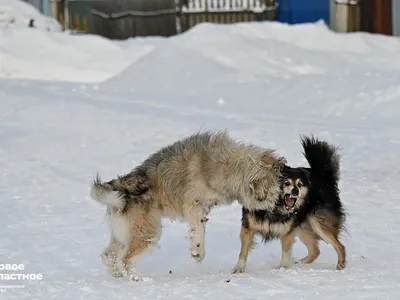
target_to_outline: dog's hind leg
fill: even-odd
[[[243,273],[245,272],[246,264],[249,252],[251,250],[253,243],[254,236],[254,232],[247,228],[242,225],[240,235],[241,245],[241,249],[240,251],[238,260],[233,270],[232,269],[232,273]]]
[[[121,250],[122,246],[113,236],[111,236],[109,244],[106,249],[102,252],[101,256],[100,256],[103,263],[103,264],[107,266],[112,276],[117,277],[121,277],[122,275],[118,268],[117,263],[117,259]]]
[[[281,236],[282,255],[280,264],[279,268],[288,268],[291,266],[292,262],[292,248],[295,241],[296,233],[294,230],[293,231],[286,235],[282,237]]]
[[[329,230],[327,230],[326,226],[321,226],[321,224],[318,220],[318,219],[314,217],[310,217],[309,222],[312,228],[323,240],[332,245],[336,252],[337,252],[338,258],[338,262],[336,268],[337,270],[341,270],[345,268],[346,264],[346,250],[344,245],[338,240],[337,235],[336,233]]]
[[[208,213],[202,206],[198,205],[194,205],[184,210],[185,219],[189,222],[189,228],[190,252],[192,257],[198,262],[202,262],[205,256],[205,224],[208,219],[206,218]]]
[[[150,249],[154,244],[150,241],[139,239],[133,239],[129,244],[122,252],[121,258],[120,256],[118,266],[123,276],[128,279],[134,281],[139,281],[143,280],[142,275],[136,271],[135,266],[136,261]]]
[[[126,246],[121,253],[120,257],[118,259],[118,267],[123,276],[128,279],[134,281],[139,281],[143,280],[142,275],[136,271],[135,264],[146,252],[156,245],[160,238],[161,234],[161,218],[158,214],[153,215],[144,211],[143,214],[136,214],[132,216],[131,222],[132,226]]]
[[[307,248],[308,252],[307,256],[301,259],[296,262],[298,264],[307,264],[311,263],[317,259],[320,254],[320,253],[317,236],[314,233],[307,230],[302,230],[298,232],[298,236],[299,238]]]

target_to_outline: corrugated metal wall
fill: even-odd
[[[22,0],[29,3],[36,7],[40,12],[46,15],[49,15],[49,0]]]
[[[398,36],[400,36],[400,1],[398,0],[392,0],[392,9],[393,31],[393,35]]]
[[[24,0],[24,1],[29,3],[36,7],[39,11],[43,11],[41,10],[42,4],[42,0]]]
[[[330,17],[330,21],[329,25],[332,30],[336,29],[335,28],[335,0],[330,0],[330,5],[329,3],[330,9],[329,7],[330,11],[329,16]]]
[[[42,13],[46,15],[49,15],[49,1],[47,0],[42,0]]]

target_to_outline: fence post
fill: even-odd
[[[279,1],[275,0],[264,0],[265,6],[266,6],[266,10],[264,18],[264,20],[270,21],[274,21],[277,20],[279,5]]]
[[[361,29],[360,6],[358,0],[349,0],[345,1],[341,0],[335,0],[335,26],[337,32],[349,32],[360,31]]]

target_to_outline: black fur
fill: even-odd
[[[293,223],[289,232],[300,226],[309,216],[317,211],[324,213],[325,211],[335,217],[334,219],[340,221],[335,226],[340,230],[344,229],[345,216],[346,214],[340,199],[338,184],[340,177],[340,158],[335,147],[325,142],[319,140],[313,137],[302,137],[301,141],[304,151],[303,153],[310,166],[309,168],[301,167],[293,168],[289,166],[285,166],[282,171],[281,189],[285,178],[295,179],[300,178],[308,189],[304,203],[296,210],[291,213],[282,213],[279,208],[284,207],[284,201],[281,195],[277,201],[277,208],[273,211],[250,211],[244,208],[242,210],[242,224],[245,228],[249,228],[249,218],[250,214],[258,223],[267,222],[271,224],[281,223],[285,223],[292,219]],[[264,232],[259,232],[262,236],[263,241],[267,242],[280,236],[270,230],[268,233]]]

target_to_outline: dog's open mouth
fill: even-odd
[[[284,198],[285,207],[287,211],[291,211],[293,210],[295,205],[298,198],[298,196],[294,196],[289,194],[286,194]]]

